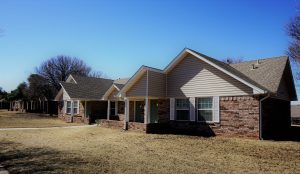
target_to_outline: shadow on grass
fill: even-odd
[[[4,166],[10,173],[64,173],[65,171],[78,173],[77,167],[80,165],[85,165],[86,162],[83,160],[70,153],[61,152],[54,149],[48,148],[23,148],[20,144],[9,141],[0,141],[0,164]]]

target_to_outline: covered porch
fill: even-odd
[[[141,130],[147,132],[148,125],[152,124],[156,124],[168,122],[169,118],[169,104],[168,100],[162,98],[154,97],[149,98],[145,97],[129,97],[125,98],[125,112],[124,129],[127,130],[133,129],[136,130]]]

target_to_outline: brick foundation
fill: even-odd
[[[124,127],[124,121],[110,120],[101,119],[99,124],[101,127],[112,128],[119,129],[123,129]],[[138,130],[136,131],[146,132],[146,125],[144,123],[130,122],[128,124],[128,130]]]

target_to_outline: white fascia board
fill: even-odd
[[[60,84],[62,88],[61,88],[63,91],[62,90],[63,94],[62,95],[66,94],[67,95],[66,98],[68,99],[72,99],[64,88],[63,85]],[[64,100],[64,95],[63,98]]]
[[[142,76],[145,71],[145,66],[141,66],[137,72],[131,77],[122,89],[118,94],[118,97],[125,97],[125,92],[127,92],[134,83],[138,80],[140,76]]]
[[[117,87],[114,83],[106,92],[103,96],[102,98],[103,100],[107,100],[108,96],[112,93],[114,89],[117,89],[119,91],[120,91],[119,88],[117,88]]]
[[[59,96],[63,95],[63,88],[61,88],[57,94],[54,99],[54,101],[58,101],[59,100]]]

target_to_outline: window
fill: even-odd
[[[71,101],[67,101],[66,112],[67,114],[71,114]]]
[[[115,106],[115,102],[110,102],[110,115],[114,116],[115,114],[116,116],[115,109],[116,109]]]
[[[208,121],[206,122],[212,122],[213,120],[213,98],[211,97],[207,97],[205,98],[197,98],[197,109],[198,121],[204,122]]]
[[[189,105],[190,107],[189,99],[176,99],[176,120],[189,120]]]
[[[79,102],[77,101],[73,101],[73,114],[78,114],[78,112]]]

